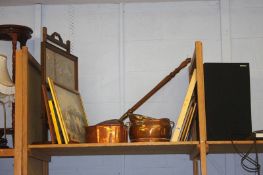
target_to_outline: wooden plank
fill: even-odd
[[[51,157],[47,155],[40,152],[31,152],[29,149],[29,156],[32,158],[43,161],[48,162],[52,161],[51,160]]]
[[[27,117],[28,125],[27,130],[28,140],[28,144],[34,143],[35,142],[42,143],[46,141],[47,139],[47,128],[45,124],[45,118],[42,114],[41,93],[41,75],[40,66],[32,55],[26,50],[28,63],[26,63],[27,67],[28,74],[27,75],[27,92],[28,114],[28,119]]]
[[[195,53],[196,61],[197,81],[197,95],[198,109],[199,129],[200,149],[201,172],[203,174],[201,175],[205,175],[207,174],[206,163],[206,142],[207,138],[206,133],[206,121],[205,104],[205,100],[204,81],[203,60],[203,57],[202,44],[200,41],[196,41],[198,42],[195,42]]]
[[[74,156],[81,155],[111,155],[134,154],[174,154],[172,153],[181,154],[189,154],[198,146],[198,141],[193,141],[189,142],[149,142],[127,143],[117,143],[99,144],[95,143],[81,144],[51,144],[43,145],[45,144],[37,145],[29,145],[30,152],[39,151],[44,154],[52,156],[69,156],[76,155]]]
[[[200,147],[201,146],[197,145],[196,149],[194,149],[190,155],[190,160],[194,160],[193,161],[196,159],[199,159],[200,153]]]
[[[245,145],[249,145],[254,143],[254,140],[234,140],[232,141],[207,141],[207,144],[212,145],[228,145],[233,143],[234,144]],[[261,145],[263,145],[263,140],[256,140],[256,144]]]
[[[44,175],[48,175],[49,173],[49,162],[42,161],[44,162],[42,162],[43,166],[43,170],[42,174]]]
[[[28,167],[23,169],[23,175],[42,175],[43,171],[38,171],[44,168],[42,163],[45,161],[50,161],[49,156],[44,155],[40,153],[38,154],[34,154],[30,155],[28,151],[28,144],[36,142],[44,142],[46,137],[44,129],[44,119],[41,115],[41,74],[39,65],[33,56],[29,53],[27,48],[23,46],[22,51],[23,51],[24,67],[23,75],[24,79],[24,101],[25,107],[23,129],[24,140],[23,141],[23,153],[24,167]]]
[[[14,155],[14,149],[9,148],[7,149],[0,149],[0,158],[3,157],[13,157]]]
[[[197,82],[197,87],[198,111],[199,121],[200,139],[201,141],[205,141],[207,140],[206,131],[206,121],[205,102],[205,98],[204,81],[204,77],[203,62],[203,58],[202,43],[199,41],[198,40],[195,44],[196,62]]]
[[[41,175],[38,170],[43,168],[43,164],[38,162],[37,167],[34,162],[30,161],[34,158],[29,158],[28,147],[28,143],[33,143],[31,142],[42,140],[38,135],[43,135],[41,124],[41,122],[34,120],[38,117],[41,121],[40,109],[41,109],[40,101],[41,89],[40,85],[41,85],[39,66],[37,66],[36,62],[32,62],[34,58],[28,53],[27,47],[23,47],[22,50],[17,50],[16,75],[16,89],[15,104],[16,102],[15,115],[16,120],[15,125],[15,143],[14,164],[15,162],[14,170],[14,174],[19,175],[31,175],[34,173],[38,172],[38,175]],[[38,72],[39,76],[40,77],[36,77],[35,72]],[[39,83],[39,93],[37,86]],[[37,161],[42,162],[42,159]],[[37,70],[34,72],[31,70]]]
[[[22,175],[23,166],[22,153],[23,138],[22,137],[22,130],[23,124],[22,126],[23,120],[23,82],[22,77],[23,73],[22,54],[22,50],[18,50],[16,53],[16,75],[15,86],[16,90],[15,97],[15,102],[16,106],[15,111],[15,143],[14,162],[14,174],[17,175]]]
[[[44,170],[46,169],[44,161],[30,157],[28,161],[29,161],[29,165],[30,165],[28,168],[28,175],[48,175],[46,174],[42,174],[47,172]]]
[[[262,153],[263,153],[263,140],[258,140],[255,142],[252,140],[248,140],[246,141],[207,141],[207,143],[209,146],[209,153],[215,154],[224,153],[233,153],[242,152],[242,153],[246,152],[250,149],[253,149],[250,151],[255,152],[255,145],[257,148],[257,152]]]
[[[193,160],[193,173],[194,175],[198,175],[199,173],[198,164],[198,160],[199,159],[195,158]]]
[[[203,141],[201,141],[200,144],[200,155],[201,169],[201,174],[203,175],[207,175],[207,169],[206,156],[207,152],[206,151],[206,143]]]
[[[21,62],[23,70],[22,75],[22,86],[23,84],[22,90],[23,88],[22,93],[23,98],[22,101],[23,102],[22,109],[23,107],[22,116],[22,153],[23,169],[22,174],[25,175],[29,175],[28,170],[28,156],[27,147],[29,135],[28,134],[28,98],[28,51],[26,47],[23,47],[22,50],[22,58],[18,58],[23,60]]]

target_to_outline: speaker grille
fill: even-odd
[[[205,92],[206,108],[207,136],[208,140],[235,140],[244,139],[248,138],[251,134],[252,130],[251,121],[251,114],[250,91],[250,86],[249,63],[205,63],[204,66]]]

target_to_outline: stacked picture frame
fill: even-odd
[[[195,118],[196,114],[197,116],[197,111],[196,92],[196,86],[197,82],[196,77],[196,69],[194,69],[191,77],[190,78],[189,86],[188,87],[183,104],[181,110],[180,114],[178,117],[176,124],[171,140],[173,142],[181,141],[185,141],[190,140],[192,136],[191,133],[190,129],[194,122]]]
[[[78,91],[78,58],[70,53],[70,41],[63,42],[62,37],[56,31],[51,35],[47,35],[47,28],[43,26],[43,40],[41,43],[41,51],[42,91],[43,113],[46,117],[48,126],[50,133],[50,138],[52,143],[64,144],[73,143],[80,143],[85,142],[86,136],[85,128],[87,125],[87,120],[81,97]]]

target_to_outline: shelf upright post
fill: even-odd
[[[23,166],[23,162],[22,158],[23,158],[22,154],[23,144],[23,105],[23,79],[20,77],[16,76],[16,82],[15,86],[16,90],[15,97],[15,101],[17,105],[17,106],[15,109],[15,121],[16,119],[15,126],[14,125],[16,134],[14,135],[15,143],[16,143],[14,149],[14,174],[17,175],[22,175]],[[17,59],[16,64],[22,65],[16,68],[16,74],[22,75],[23,74],[22,61],[24,60],[20,59]],[[20,52],[16,52],[16,57],[18,58],[22,57],[22,53]]]
[[[200,148],[199,146],[200,152],[201,175],[207,175],[206,162],[207,147],[206,144],[207,137],[206,132],[206,120],[205,103],[205,99],[204,80],[203,59],[202,42],[198,41],[196,41],[195,44],[196,67],[197,75],[197,95],[198,109],[199,129],[199,134]]]
[[[15,142],[16,142],[14,150],[14,175],[48,175],[48,162],[51,160],[48,156],[29,152],[28,145],[34,143],[43,143],[45,136],[42,132],[37,131],[42,130],[43,124],[43,120],[41,117],[41,99],[40,95],[41,89],[41,71],[39,63],[35,59],[28,51],[28,47],[24,47],[20,50],[17,50],[16,53],[17,60],[16,61],[16,80],[15,89],[16,87],[15,100],[16,105],[15,112],[15,120],[18,122],[15,122]]]

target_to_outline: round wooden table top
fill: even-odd
[[[27,40],[31,38],[32,37],[31,35],[33,32],[34,31],[30,28],[26,26],[20,25],[10,24],[6,24],[4,25],[0,25],[0,40],[11,41],[15,39],[14,37],[17,36],[16,41],[18,41],[21,43],[19,44],[25,45]]]

